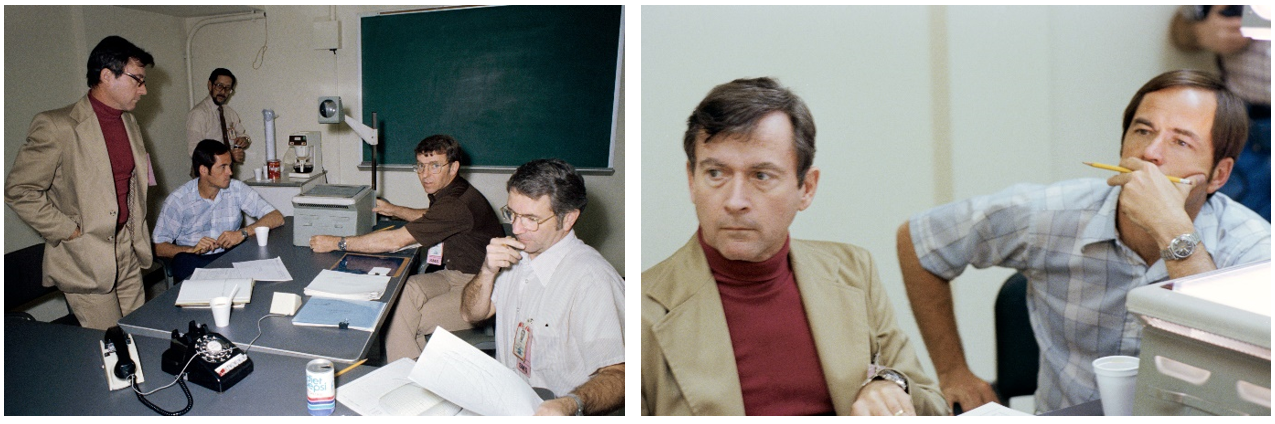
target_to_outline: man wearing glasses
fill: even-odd
[[[140,128],[131,112],[146,91],[146,67],[154,64],[153,56],[121,37],[112,36],[102,39],[91,52],[87,65],[87,83],[91,90],[76,103],[60,109],[42,112],[33,118],[26,141],[16,153],[5,184],[5,200],[12,210],[46,240],[43,260],[44,286],[55,286],[64,293],[70,308],[84,328],[106,329],[144,303],[144,291],[140,271],[153,263],[149,230],[146,221],[146,188],[149,163]]]
[[[496,316],[496,358],[525,379],[531,386],[547,388],[560,397],[541,403],[536,415],[575,415],[608,413],[624,404],[624,282],[611,265],[594,249],[577,238],[572,229],[587,203],[584,181],[571,165],[557,159],[540,159],[521,165],[507,182],[508,204],[500,210],[512,225],[514,237],[491,239],[480,273],[465,286],[460,310],[465,319],[475,323]]]
[[[450,331],[466,329],[473,327],[459,315],[462,288],[481,268],[486,246],[491,239],[504,236],[504,231],[488,200],[466,180],[459,175],[461,148],[455,139],[447,135],[432,135],[422,140],[415,149],[417,163],[414,168],[430,201],[430,208],[421,209],[399,206],[378,198],[374,212],[410,222],[401,228],[351,237],[320,235],[311,237],[310,245],[315,252],[328,252],[334,250],[377,253],[394,251],[416,242],[429,249],[425,259],[429,264],[444,266],[443,270],[413,276],[408,279],[387,331],[386,342],[387,363],[402,358],[417,358],[424,348],[426,336],[439,326]]]
[[[230,149],[233,162],[239,164],[244,163],[245,151],[251,142],[237,112],[226,104],[230,96],[234,93],[237,79],[227,68],[217,68],[210,74],[208,82],[209,96],[188,112],[187,125],[188,154],[192,154],[201,140],[210,139],[221,141]]]

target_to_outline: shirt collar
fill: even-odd
[[[534,259],[530,259],[526,252],[520,252],[521,258],[521,263],[527,263],[543,287],[548,285],[551,277],[560,264],[574,249],[574,247],[583,243],[575,235],[573,229],[563,238],[540,254]]]
[[[1083,244],[1088,244],[1113,240],[1117,240],[1119,236],[1116,229],[1116,209],[1118,202],[1121,187],[1117,186],[1111,188],[1103,199],[1101,204],[1093,218],[1087,223],[1081,233],[1081,240]]]
[[[439,197],[446,197],[452,195],[453,193],[457,194],[462,193],[469,188],[469,183],[461,176],[457,175],[448,185],[444,187],[434,194],[427,194],[428,199],[430,200],[431,204]]]

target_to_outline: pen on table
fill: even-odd
[[[358,361],[351,365],[335,373],[334,376],[339,376],[361,365],[367,361],[366,357],[365,359]]]
[[[1125,173],[1133,172],[1132,170],[1122,167],[1093,162],[1081,162],[1084,164],[1096,168]],[[1166,176],[1170,181],[1187,185],[1191,185],[1192,181],[1190,180],[1172,176]]]
[[[383,228],[372,231],[372,233],[388,230],[391,230],[397,227],[396,225],[389,225],[391,226],[383,227]]]

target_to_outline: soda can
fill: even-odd
[[[333,411],[335,406],[334,366],[331,361],[324,359],[314,359],[306,365],[306,389],[308,409],[311,415],[322,416],[330,415]]]
[[[280,160],[276,159],[267,161],[267,179],[278,181],[281,177],[281,164]]]

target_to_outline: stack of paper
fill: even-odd
[[[212,298],[222,296],[230,296],[238,285],[232,304],[236,306],[241,306],[250,302],[255,280],[249,279],[227,278],[223,279],[187,280],[179,284],[179,293],[175,305],[185,307],[208,307]]]
[[[292,320],[293,324],[299,326],[340,327],[345,326],[351,329],[366,331],[371,331],[375,328],[377,320],[386,307],[386,303],[371,301],[347,300],[312,297],[300,310]]]
[[[383,296],[390,277],[364,274],[355,274],[323,269],[319,274],[304,290],[306,296],[354,300],[377,300]]]
[[[533,389],[512,370],[442,328],[437,328],[417,361],[401,359],[340,387],[337,391],[337,400],[356,412],[365,415],[532,415],[542,401]]]

